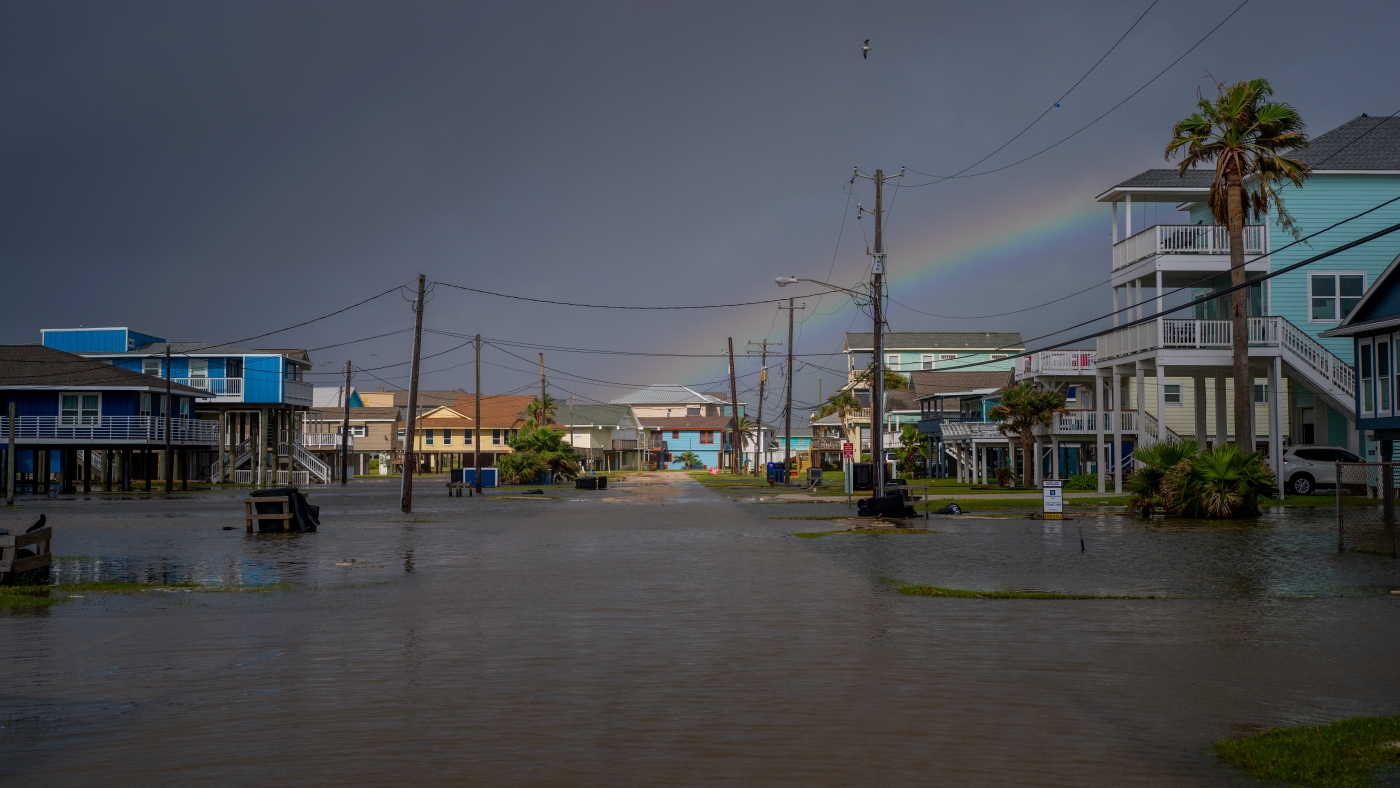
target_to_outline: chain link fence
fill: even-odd
[[[1400,463],[1387,462],[1375,463],[1342,463],[1336,463],[1336,509],[1339,550],[1352,550],[1397,556],[1396,512],[1397,488],[1400,484]],[[1358,496],[1381,500],[1382,506],[1343,506],[1344,496]]]

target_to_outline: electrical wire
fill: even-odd
[[[656,306],[606,305],[559,301],[507,294],[444,282],[436,282],[444,286],[466,291],[497,297],[552,305],[599,309],[623,310],[660,311],[716,309],[778,303],[788,299],[780,298],[721,304],[696,305]],[[800,296],[801,298],[813,297],[817,294]]]
[[[330,313],[286,327],[254,336],[222,343],[217,343],[184,350],[182,354],[194,353],[203,350],[217,347],[232,346],[281,333],[305,326],[340,314],[375,300],[391,293],[402,290],[403,285],[399,285],[356,303]]]

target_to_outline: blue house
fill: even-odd
[[[195,403],[200,416],[218,419],[220,426],[220,455],[207,472],[216,482],[233,480],[260,484],[329,481],[334,474],[329,460],[338,450],[338,444],[307,445],[304,416],[314,405],[313,386],[304,379],[312,365],[305,349],[254,349],[193,342],[173,342],[126,328],[67,328],[41,330],[42,346],[71,353],[137,373],[164,378],[202,392]]]
[[[659,432],[671,460],[664,465],[669,469],[684,469],[684,464],[679,459],[681,455],[688,451],[697,455],[705,468],[729,467],[729,459],[731,418],[720,416],[641,417],[639,419],[646,431]],[[721,452],[725,453],[726,459],[721,463]]]
[[[6,479],[6,486],[20,486],[42,495],[56,476],[62,491],[73,492],[80,480],[85,492],[95,480],[130,491],[133,479],[144,479],[148,490],[155,474],[187,481],[200,465],[199,460],[218,446],[219,423],[197,418],[195,408],[201,390],[39,345],[0,345],[0,455],[6,453],[13,441],[17,479]],[[174,465],[163,463],[159,457],[169,445]]]
[[[1396,342],[1400,335],[1400,256],[1397,256],[1364,294],[1337,327],[1323,332],[1325,339],[1350,339],[1352,353],[1358,362],[1354,403],[1357,414],[1357,429],[1361,431],[1367,448],[1366,459],[1370,461],[1392,461],[1394,441],[1400,440],[1400,403],[1396,403],[1396,362],[1400,355]]]

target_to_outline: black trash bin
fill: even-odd
[[[576,489],[585,490],[594,490],[598,489],[598,477],[580,476],[575,479],[576,483]]]
[[[604,476],[596,476],[597,482],[597,489],[602,490],[608,489],[607,488],[608,477]]]
[[[851,465],[852,481],[852,490],[873,490],[873,464],[869,463],[855,463]]]
[[[914,510],[907,502],[904,496],[896,493],[879,497],[858,499],[858,516],[867,517],[879,516],[888,518],[899,519],[916,516]]]
[[[249,496],[253,498],[286,497],[290,500],[292,518],[289,522],[289,530],[295,532],[314,532],[319,524],[319,507],[309,504],[295,486],[254,491]],[[283,511],[281,502],[255,502],[254,507],[257,514],[281,514]],[[282,532],[281,520],[258,520],[259,532]]]

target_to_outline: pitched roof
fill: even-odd
[[[718,404],[722,401],[678,384],[654,384],[633,392],[614,398],[609,404]]]
[[[727,391],[712,392],[702,392],[703,395],[713,398],[721,403],[726,404],[730,403],[730,393]],[[743,406],[747,404],[746,400],[739,399],[739,405]]]
[[[886,411],[907,411],[918,410],[917,394],[914,390],[894,390],[886,392]]]
[[[1024,348],[1020,332],[891,332],[883,334],[883,345],[886,350],[930,350],[941,349],[956,350],[969,349],[1017,351]],[[844,350],[872,350],[874,342],[873,332],[850,332],[845,335]]]
[[[142,389],[164,393],[167,385],[166,379],[121,368],[104,361],[92,359],[35,344],[31,345],[0,345],[0,387],[58,389],[74,387],[90,387]],[[171,382],[170,391],[184,395],[208,396],[206,391]]]
[[[1320,332],[1320,336],[1329,337],[1353,336],[1400,324],[1400,314],[1393,314],[1394,307],[1389,296],[1394,291],[1397,267],[1400,267],[1400,256],[1399,254],[1375,280],[1348,314],[1336,327]],[[1383,313],[1392,310],[1391,314]]]
[[[1369,117],[1362,115],[1312,139],[1310,147],[1290,155],[1307,163],[1317,170],[1327,171],[1342,170],[1400,170],[1400,118]]]
[[[171,354],[175,356],[193,355],[204,356],[279,355],[309,363],[309,353],[303,349],[258,349],[219,344],[213,345],[201,342],[166,342],[162,341],[143,344],[132,350],[118,353],[101,353],[93,355],[132,356],[140,356],[163,355],[168,345]]]
[[[1115,188],[1172,188],[1209,189],[1214,179],[1214,171],[1207,169],[1191,169],[1182,174],[1175,167],[1165,169],[1150,169],[1115,185]]]
[[[824,427],[831,426],[837,427],[842,426],[842,422],[838,414],[833,413],[825,417],[811,421],[812,426],[820,426]]]
[[[398,421],[401,415],[399,408],[385,407],[359,407],[350,409],[350,419],[352,423],[360,421]],[[321,421],[328,423],[340,423],[344,410],[333,410],[321,411],[322,415]]]
[[[462,397],[471,397],[469,394],[460,389],[444,390],[425,390],[419,389],[417,405],[420,407],[451,406]],[[394,391],[394,406],[399,407],[408,407],[409,391]],[[496,395],[483,395],[483,403],[490,397]]]
[[[644,427],[650,429],[673,430],[720,430],[729,428],[731,417],[702,417],[641,417],[640,420]]]
[[[568,405],[559,405],[551,421],[551,426],[567,428],[571,425],[577,427],[597,426],[606,427],[620,425],[627,421],[631,408],[626,405],[599,404],[591,405],[574,404],[571,410]]]
[[[483,429],[513,428],[523,419],[525,410],[533,399],[532,395],[481,395],[481,425]],[[475,416],[475,395],[463,394],[452,405],[452,409],[471,421]]]
[[[922,370],[910,373],[911,386],[918,397],[947,392],[956,392],[993,387],[1006,386],[1011,379],[1013,372],[1004,370],[995,371],[962,370],[954,371]]]

